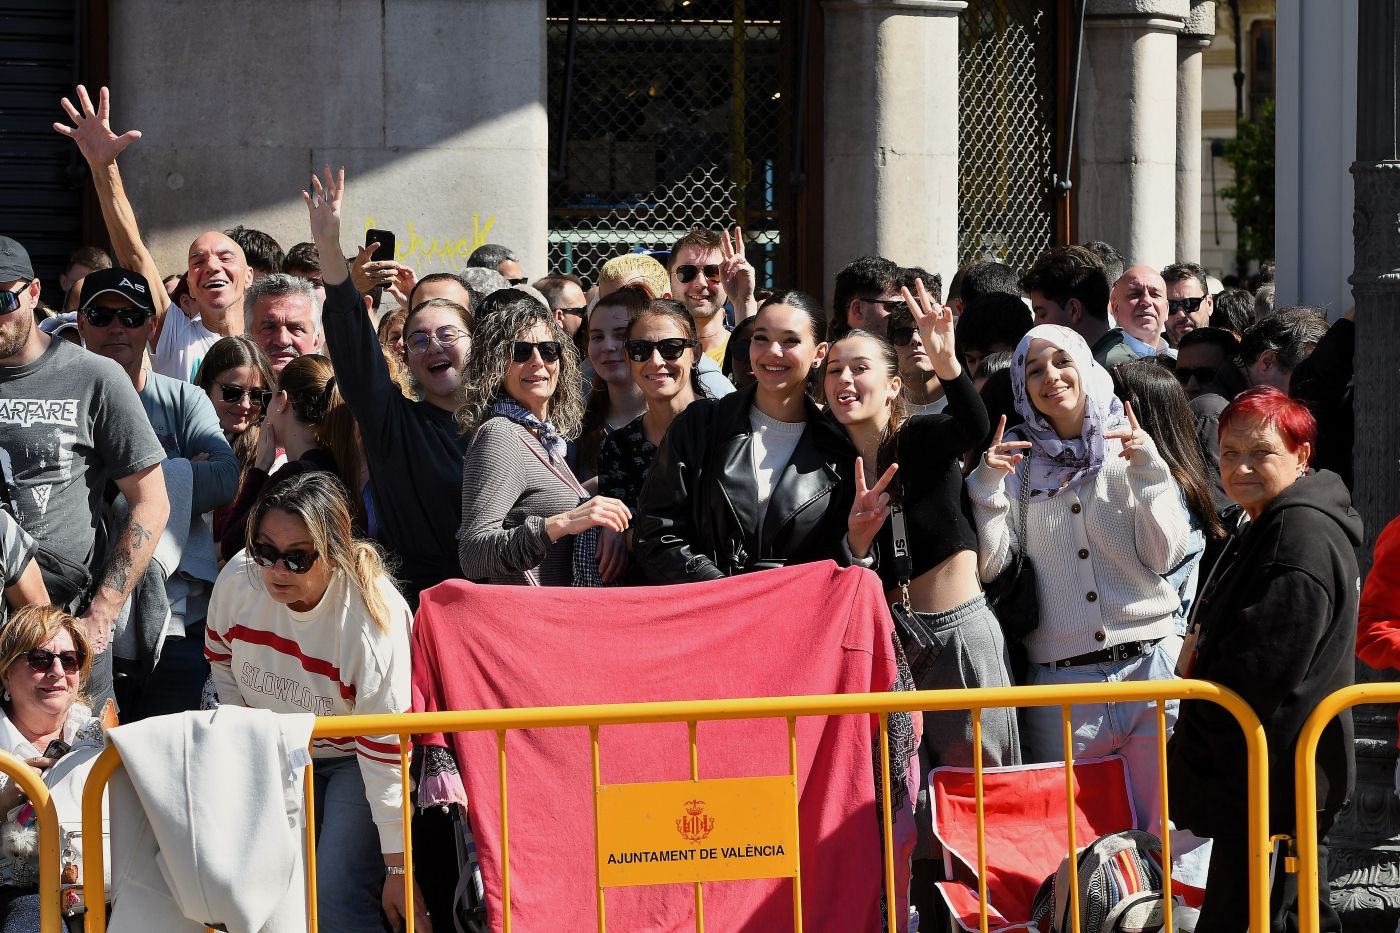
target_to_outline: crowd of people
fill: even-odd
[[[829,302],[796,290],[760,288],[740,230],[692,230],[675,243],[612,258],[591,286],[563,270],[525,270],[512,250],[483,245],[465,271],[422,274],[371,246],[345,251],[346,173],[326,167],[303,192],[310,238],[285,250],[268,234],[243,227],[200,234],[178,273],[156,267],[116,163],[140,133],[111,131],[106,88],[95,103],[81,86],[57,127],[87,160],[113,251],[78,249],[63,277],[63,311],[48,310],[21,237],[0,237],[0,545],[9,620],[0,629],[0,728],[38,771],[54,766],[53,741],[74,745],[111,702],[124,721],[219,703],[328,715],[409,710],[410,628],[420,592],[450,579],[543,587],[684,584],[825,559],[879,574],[919,689],[1208,678],[1240,692],[1260,714],[1271,747],[1271,832],[1293,834],[1293,751],[1303,720],[1319,698],[1353,680],[1361,524],[1350,504],[1352,323],[1310,307],[1274,308],[1269,284],[1219,286],[1199,264],[1129,265],[1105,242],[1053,247],[1020,272],[989,258],[951,276],[867,255],[837,273]],[[321,928],[378,931],[404,917],[400,750],[396,736],[315,742]],[[1215,841],[1199,931],[1245,928],[1244,742],[1232,721],[1205,703],[1168,704],[1170,812],[1176,827]],[[1155,706],[1115,703],[1072,708],[1074,756],[1124,755],[1140,828],[1163,833]],[[1064,758],[1059,709],[983,710],[980,760],[990,767]],[[1350,720],[1342,716],[1323,740],[1317,820],[1324,837],[1352,779]],[[924,715],[919,772],[974,760],[970,713]],[[418,930],[442,929],[454,881],[419,859]],[[35,928],[33,880],[12,867],[0,892],[3,931]],[[914,902],[933,927],[933,841],[924,834],[914,855]],[[1313,896],[1335,930],[1325,885],[1320,892],[1279,891],[1277,925]]]

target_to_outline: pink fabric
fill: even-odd
[[[683,586],[593,589],[490,586],[451,581],[424,592],[414,630],[415,709],[442,710],[885,691],[896,681],[890,617],[876,575],[826,562]],[[512,928],[519,932],[596,929],[591,765],[586,727],[512,732],[507,736]],[[801,862],[805,930],[845,933],[876,930],[880,922],[881,856],[872,767],[876,723],[871,716],[798,719]],[[494,930],[501,930],[501,838],[495,733],[422,737],[454,749],[467,791]],[[600,730],[601,779],[605,783],[683,780],[690,776],[685,724],[607,726]],[[702,723],[697,736],[701,779],[786,774],[789,767],[785,720]],[[708,929],[778,933],[792,929],[792,882],[784,879],[705,884],[705,921]],[[607,929],[633,931],[694,930],[693,889],[689,884],[607,890]]]

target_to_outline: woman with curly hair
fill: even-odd
[[[487,298],[479,312],[464,375],[462,401],[455,415],[463,430],[472,434],[463,462],[462,513],[458,553],[464,577],[490,583],[569,586],[572,582],[573,536],[595,526],[622,532],[628,527],[631,512],[618,500],[605,497],[588,498],[564,459],[568,441],[579,433],[584,409],[577,351],[549,310],[520,289],[501,289]]]

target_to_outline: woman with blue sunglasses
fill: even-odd
[[[297,473],[260,497],[249,518],[245,547],[223,569],[211,595],[204,648],[220,704],[324,716],[405,713],[411,706],[410,610],[394,583],[375,544],[353,537],[350,508],[342,484],[327,471]],[[317,739],[313,743],[319,929],[328,932],[382,933],[381,909],[392,925],[401,928],[406,908],[403,841],[401,748],[396,735]],[[423,899],[415,890],[415,929],[430,930]]]

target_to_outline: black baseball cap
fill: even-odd
[[[10,237],[0,235],[0,281],[31,280],[35,277],[29,255],[22,245]]]
[[[104,294],[115,293],[130,301],[137,308],[150,312],[155,311],[148,280],[139,273],[117,267],[93,271],[83,279],[81,290],[81,302],[79,310],[87,310],[97,298]]]

